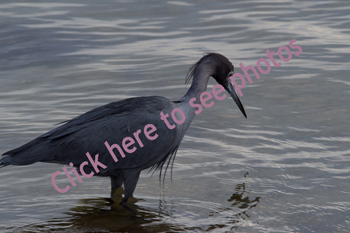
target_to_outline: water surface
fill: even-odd
[[[349,232],[350,226],[350,127],[349,123],[350,93],[349,69],[350,61],[350,7],[347,1],[146,1],[40,1],[27,1],[1,1],[0,7],[0,153],[17,147],[55,127],[57,123],[67,120],[103,104],[137,96],[161,95],[176,100],[185,94],[189,86],[184,84],[187,70],[206,52],[219,52],[229,58],[235,66],[235,72],[244,74],[238,63],[256,66],[257,60],[266,56],[266,50],[275,51],[295,38],[303,53],[275,68],[258,80],[252,75],[253,83],[247,83],[241,98],[248,115],[246,120],[231,99],[216,101],[213,107],[205,110],[195,118],[178,151],[173,170],[172,182],[168,173],[163,190],[159,185],[158,175],[142,174],[128,210],[117,205],[108,206],[104,198],[110,195],[110,179],[92,177],[61,195],[51,185],[51,173],[62,169],[62,165],[40,163],[22,167],[8,167],[0,169],[0,230],[7,232],[87,231],[122,232]],[[216,82],[211,80],[210,89]]]

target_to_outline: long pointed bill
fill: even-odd
[[[245,117],[246,119],[247,117],[247,116],[243,105],[230,79],[226,80],[228,81],[228,87],[225,87],[225,89],[231,96],[238,106],[241,111]]]

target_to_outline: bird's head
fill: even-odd
[[[204,71],[204,75],[207,74],[211,76],[216,80],[218,84],[222,85],[225,89],[230,95],[236,103],[243,114],[247,119],[247,116],[243,105],[229,77],[231,77],[234,73],[234,67],[230,61],[224,56],[220,54],[216,53],[209,53],[201,58],[195,65],[191,68],[187,77],[187,82],[192,77],[194,77],[198,71],[197,75],[203,75],[199,73]]]

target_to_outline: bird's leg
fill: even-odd
[[[118,204],[122,205],[126,205],[126,203],[128,199],[128,197],[124,197],[123,200]]]
[[[116,192],[116,190],[122,186],[123,180],[121,177],[117,176],[111,176],[111,198]]]
[[[107,201],[109,201],[111,205],[112,204],[114,203],[113,199],[117,198],[115,197],[114,196],[119,194],[120,196],[122,193],[123,192],[118,192],[118,189],[121,188],[123,181],[121,177],[119,176],[110,176],[111,180],[111,198],[107,198]]]
[[[125,171],[123,175],[124,177],[124,197],[120,205],[125,205],[129,197],[132,196],[139,178],[140,172],[141,171]]]

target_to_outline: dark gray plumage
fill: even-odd
[[[126,203],[127,199],[133,194],[141,171],[145,169],[162,169],[165,163],[169,164],[174,158],[177,150],[183,138],[195,115],[195,109],[189,103],[190,99],[196,97],[196,102],[200,104],[199,95],[206,90],[208,81],[211,76],[228,91],[246,118],[244,108],[229,78],[233,73],[234,68],[227,58],[220,54],[210,53],[201,58],[190,70],[187,76],[187,83],[193,76],[193,82],[188,92],[178,101],[171,101],[164,97],[156,96],[131,98],[101,106],[68,121],[64,124],[44,134],[22,146],[4,153],[0,163],[0,167],[11,165],[26,165],[38,162],[68,164],[72,162],[77,168],[82,162],[87,161],[86,152],[90,153],[92,157],[99,153],[99,161],[108,167],[94,175],[110,177],[112,191],[124,185],[124,198],[122,203]],[[125,153],[126,157],[122,158],[117,152],[118,162],[114,161],[104,144],[107,140],[110,145],[115,144],[121,145],[123,138],[130,137],[138,130],[148,124],[153,124],[157,129],[158,138],[152,141],[147,138],[142,132],[139,136],[144,145],[142,148],[136,144],[136,151],[130,154]],[[174,108],[180,108],[187,118],[183,124],[176,124],[171,117],[171,113]],[[170,130],[160,118],[160,112],[169,113],[168,120],[170,124],[175,124],[176,128]],[[90,163],[85,168],[86,174],[94,170]]]

